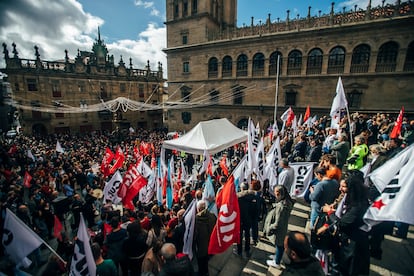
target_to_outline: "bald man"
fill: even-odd
[[[187,255],[177,259],[176,249],[173,243],[165,243],[161,249],[161,257],[164,263],[162,266],[159,276],[189,276],[194,275],[193,267],[192,266],[190,260]]]

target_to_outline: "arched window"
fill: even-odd
[[[211,57],[208,63],[208,77],[211,78],[217,78],[218,76],[218,59],[214,57]]]
[[[350,72],[353,73],[364,73],[368,72],[370,57],[370,46],[366,44],[362,44],[354,48],[352,56],[351,64],[351,68]]]
[[[396,67],[397,56],[398,54],[399,46],[396,42],[390,41],[391,42],[384,43],[379,49],[377,57],[376,68],[376,72],[394,72]]]
[[[232,75],[232,58],[230,56],[226,56],[223,58],[222,65],[222,77],[231,77]]]
[[[248,60],[247,56],[243,54],[237,58],[237,76],[247,76]]]
[[[290,75],[299,75],[301,74],[302,60],[302,53],[298,50],[294,50],[290,52],[288,56],[287,74]]]
[[[313,49],[309,52],[307,60],[307,68],[306,73],[309,74],[320,74],[322,69],[323,54],[321,50],[317,48]]]
[[[404,66],[404,71],[414,71],[414,41],[412,41],[409,45],[407,49],[407,51]]]
[[[339,46],[332,48],[329,54],[328,67],[327,73],[330,74],[339,74],[344,72],[345,55],[345,51],[343,47]]]
[[[264,63],[265,59],[263,54],[262,53],[258,53],[253,56],[253,60],[252,75],[255,76],[263,76],[264,74]]]
[[[282,54],[278,51],[276,51],[271,54],[269,58],[269,75],[276,75],[277,73],[277,67],[278,57],[280,57],[279,60],[279,76],[281,71],[282,65]]]

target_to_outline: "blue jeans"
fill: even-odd
[[[282,258],[284,250],[284,246],[283,245],[281,246],[276,245],[275,258],[274,260],[276,264],[280,265]]]

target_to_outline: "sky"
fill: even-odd
[[[128,64],[131,57],[134,68],[144,68],[148,59],[152,68],[156,69],[160,61],[166,70],[166,56],[161,50],[166,47],[165,6],[165,0],[20,0],[0,0],[0,43],[7,43],[9,54],[12,55],[12,43],[16,42],[19,58],[35,59],[34,50],[36,44],[39,48],[40,58],[44,60],[63,60],[67,48],[69,58],[75,58],[78,49],[85,51],[90,51],[94,42],[98,35],[98,27],[100,28],[101,38],[106,44],[110,55],[114,55],[115,63],[119,62],[121,54],[124,61]],[[322,14],[329,14],[332,0],[237,0],[238,4],[237,19],[237,26],[250,25],[252,15],[256,25],[260,20],[264,23],[270,12],[272,21],[286,19],[286,10],[290,10],[290,19],[297,16],[306,17],[310,5],[311,15],[316,16],[320,10]],[[358,9],[367,7],[368,0],[337,0],[335,6],[335,12],[341,12],[344,6],[347,10],[354,9],[356,4]],[[0,54],[0,68],[5,68],[4,55]],[[382,0],[372,0],[372,6],[381,5]],[[385,4],[397,2],[393,0],[386,0]]]

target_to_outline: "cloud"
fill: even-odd
[[[161,17],[161,12],[157,9],[156,9],[153,1],[149,1],[135,0],[135,2],[134,4],[139,7],[143,7],[145,9],[151,9],[150,14],[151,15],[157,17]]]
[[[12,55],[12,42],[16,43],[20,58],[35,59],[35,52],[33,47],[37,44],[42,60],[64,60],[66,48],[71,59],[77,55],[77,49],[90,51],[97,36],[97,28],[105,23],[103,19],[84,11],[82,5],[75,0],[58,0],[54,1],[46,0],[2,0],[0,4],[0,42],[8,45],[9,54]],[[165,26],[159,27],[154,23],[149,23],[144,31],[138,34],[136,39],[114,41],[107,45],[109,54],[113,55],[117,64],[122,54],[124,63],[128,64],[131,56],[134,68],[144,68],[148,59],[150,59],[151,66],[155,71],[158,60],[166,65],[166,57],[162,50],[166,45],[166,30]],[[4,57],[0,53],[0,69],[5,67]]]
[[[354,9],[355,5],[357,5],[357,8],[360,9],[360,8],[365,10],[368,5],[369,0],[349,0],[339,4],[339,7],[345,7],[348,9],[346,10]],[[383,5],[382,4],[382,0],[372,0],[371,3],[371,7],[375,7]],[[386,0],[385,3],[385,5],[390,4],[394,4],[395,2],[395,0]]]

